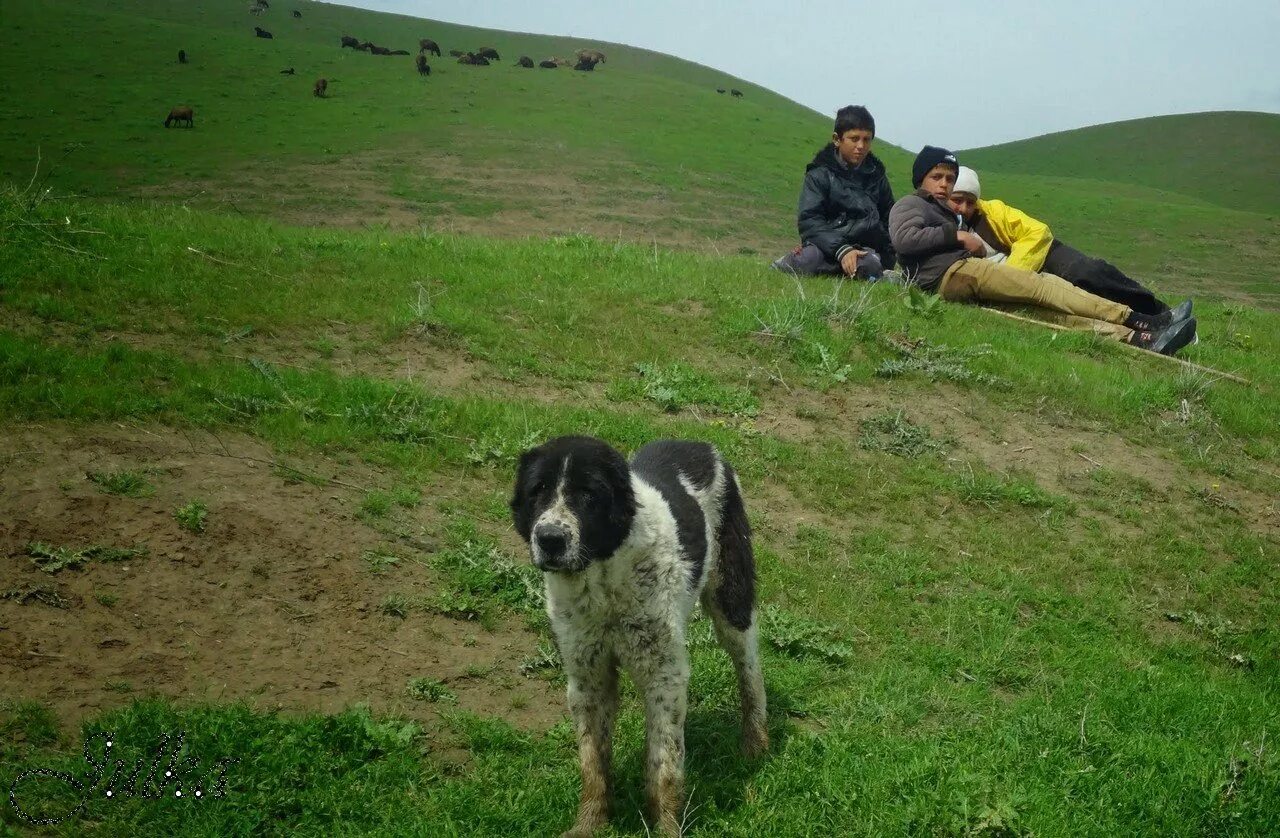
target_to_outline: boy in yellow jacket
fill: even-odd
[[[1153,315],[1168,311],[1169,307],[1150,291],[1109,263],[1089,256],[1055,239],[1046,224],[999,200],[983,199],[977,173],[969,167],[961,166],[949,202],[951,206],[964,220],[963,228],[975,233],[987,244],[987,258],[1030,271],[1053,274],[1090,293],[1128,306],[1139,313]],[[1184,319],[1192,313],[1189,299],[1178,307],[1174,320]]]

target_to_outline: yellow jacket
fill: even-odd
[[[1006,264],[1034,272],[1041,270],[1053,240],[1052,233],[1047,225],[998,200],[979,199],[977,203],[979,211],[999,241],[989,243],[1009,253]]]

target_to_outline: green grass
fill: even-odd
[[[193,500],[175,510],[174,517],[183,528],[195,534],[199,534],[205,531],[208,512],[207,506],[201,501]]]
[[[1270,499],[1280,496],[1280,331],[1276,203],[1254,177],[1274,161],[1268,118],[1215,117],[1201,144],[1167,147],[1208,120],[1148,121],[961,155],[982,170],[985,189],[1045,219],[1063,239],[1138,274],[1167,297],[1194,292],[1202,342],[1184,357],[1252,380],[1244,387],[1081,335],[1057,333],[885,286],[786,279],[765,269],[763,255],[789,239],[802,167],[830,129],[826,117],[703,67],[617,44],[597,74],[461,67],[443,61],[425,82],[403,60],[339,51],[343,31],[405,49],[429,35],[446,47],[492,43],[506,56],[569,53],[579,41],[486,31],[301,1],[255,21],[241,5],[14,0],[4,10],[0,109],[0,425],[101,428],[113,423],[246,434],[289,457],[318,453],[361,468],[350,506],[376,532],[418,528],[435,548],[411,555],[374,546],[352,562],[387,583],[418,561],[431,581],[378,595],[375,617],[389,632],[446,616],[475,638],[500,626],[527,634],[518,672],[564,687],[535,572],[511,547],[506,497],[518,453],[556,433],[593,433],[628,451],[662,436],[716,443],[740,471],[755,534],[773,753],[754,764],[737,755],[735,675],[702,618],[692,623],[688,767],[695,835],[1259,835],[1280,832],[1280,772],[1268,746],[1280,735],[1280,551]],[[552,835],[569,825],[578,785],[571,725],[531,731],[462,710],[466,689],[428,671],[401,687],[415,721],[353,708],[329,716],[155,700],[140,681],[110,683],[130,702],[69,730],[30,694],[0,705],[0,789],[34,766],[83,773],[82,738],[110,730],[125,761],[153,753],[163,733],[181,730],[209,788],[217,761],[233,757],[218,800],[98,799],[50,834]],[[0,594],[7,614],[48,606],[81,616],[71,585],[126,548],[34,545],[9,559],[50,571]],[[644,835],[640,701],[625,681],[612,835]],[[100,491],[139,498],[158,493],[144,471],[93,472]],[[23,782],[18,799],[51,814],[75,805],[53,784]],[[500,234],[507,214],[545,223],[527,240],[430,231],[433,224]],[[204,503],[175,498],[163,506],[193,533],[206,522]],[[178,101],[196,105],[197,129],[163,131],[158,120]],[[395,203],[418,223],[364,226],[370,205]],[[910,157],[882,141],[877,147],[901,195]],[[1019,465],[1001,441],[1033,433],[1040,465]],[[290,225],[272,219],[346,216],[357,231]],[[331,486],[323,477],[279,465],[281,479]],[[464,671],[482,687],[501,675],[473,660]],[[329,101],[309,96],[316,75],[332,81]],[[431,496],[440,484],[469,487],[446,501]],[[116,594],[96,592],[87,608],[112,608]],[[37,147],[45,159],[37,186],[28,187]],[[747,90],[741,102],[714,94],[716,85]],[[252,38],[254,23],[276,32],[274,42]],[[22,826],[6,803],[0,824]]]

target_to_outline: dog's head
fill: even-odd
[[[591,562],[610,557],[628,536],[635,515],[636,503],[627,463],[620,453],[602,441],[591,437],[567,436],[553,439],[524,453],[519,460],[514,491],[510,504],[516,530],[529,545],[534,565],[544,571],[569,573],[584,570]]]

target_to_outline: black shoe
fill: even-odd
[[[1175,319],[1172,315],[1172,310],[1154,314],[1143,314],[1132,310],[1128,318],[1124,321],[1123,325],[1139,332],[1160,332],[1167,328]]]
[[[1186,319],[1192,316],[1193,301],[1189,298],[1170,310],[1171,318],[1173,322]]]
[[[1192,317],[1173,323],[1161,331],[1135,330],[1128,343],[1139,348],[1165,355],[1174,355],[1177,351],[1192,342],[1196,336],[1196,319]]]

